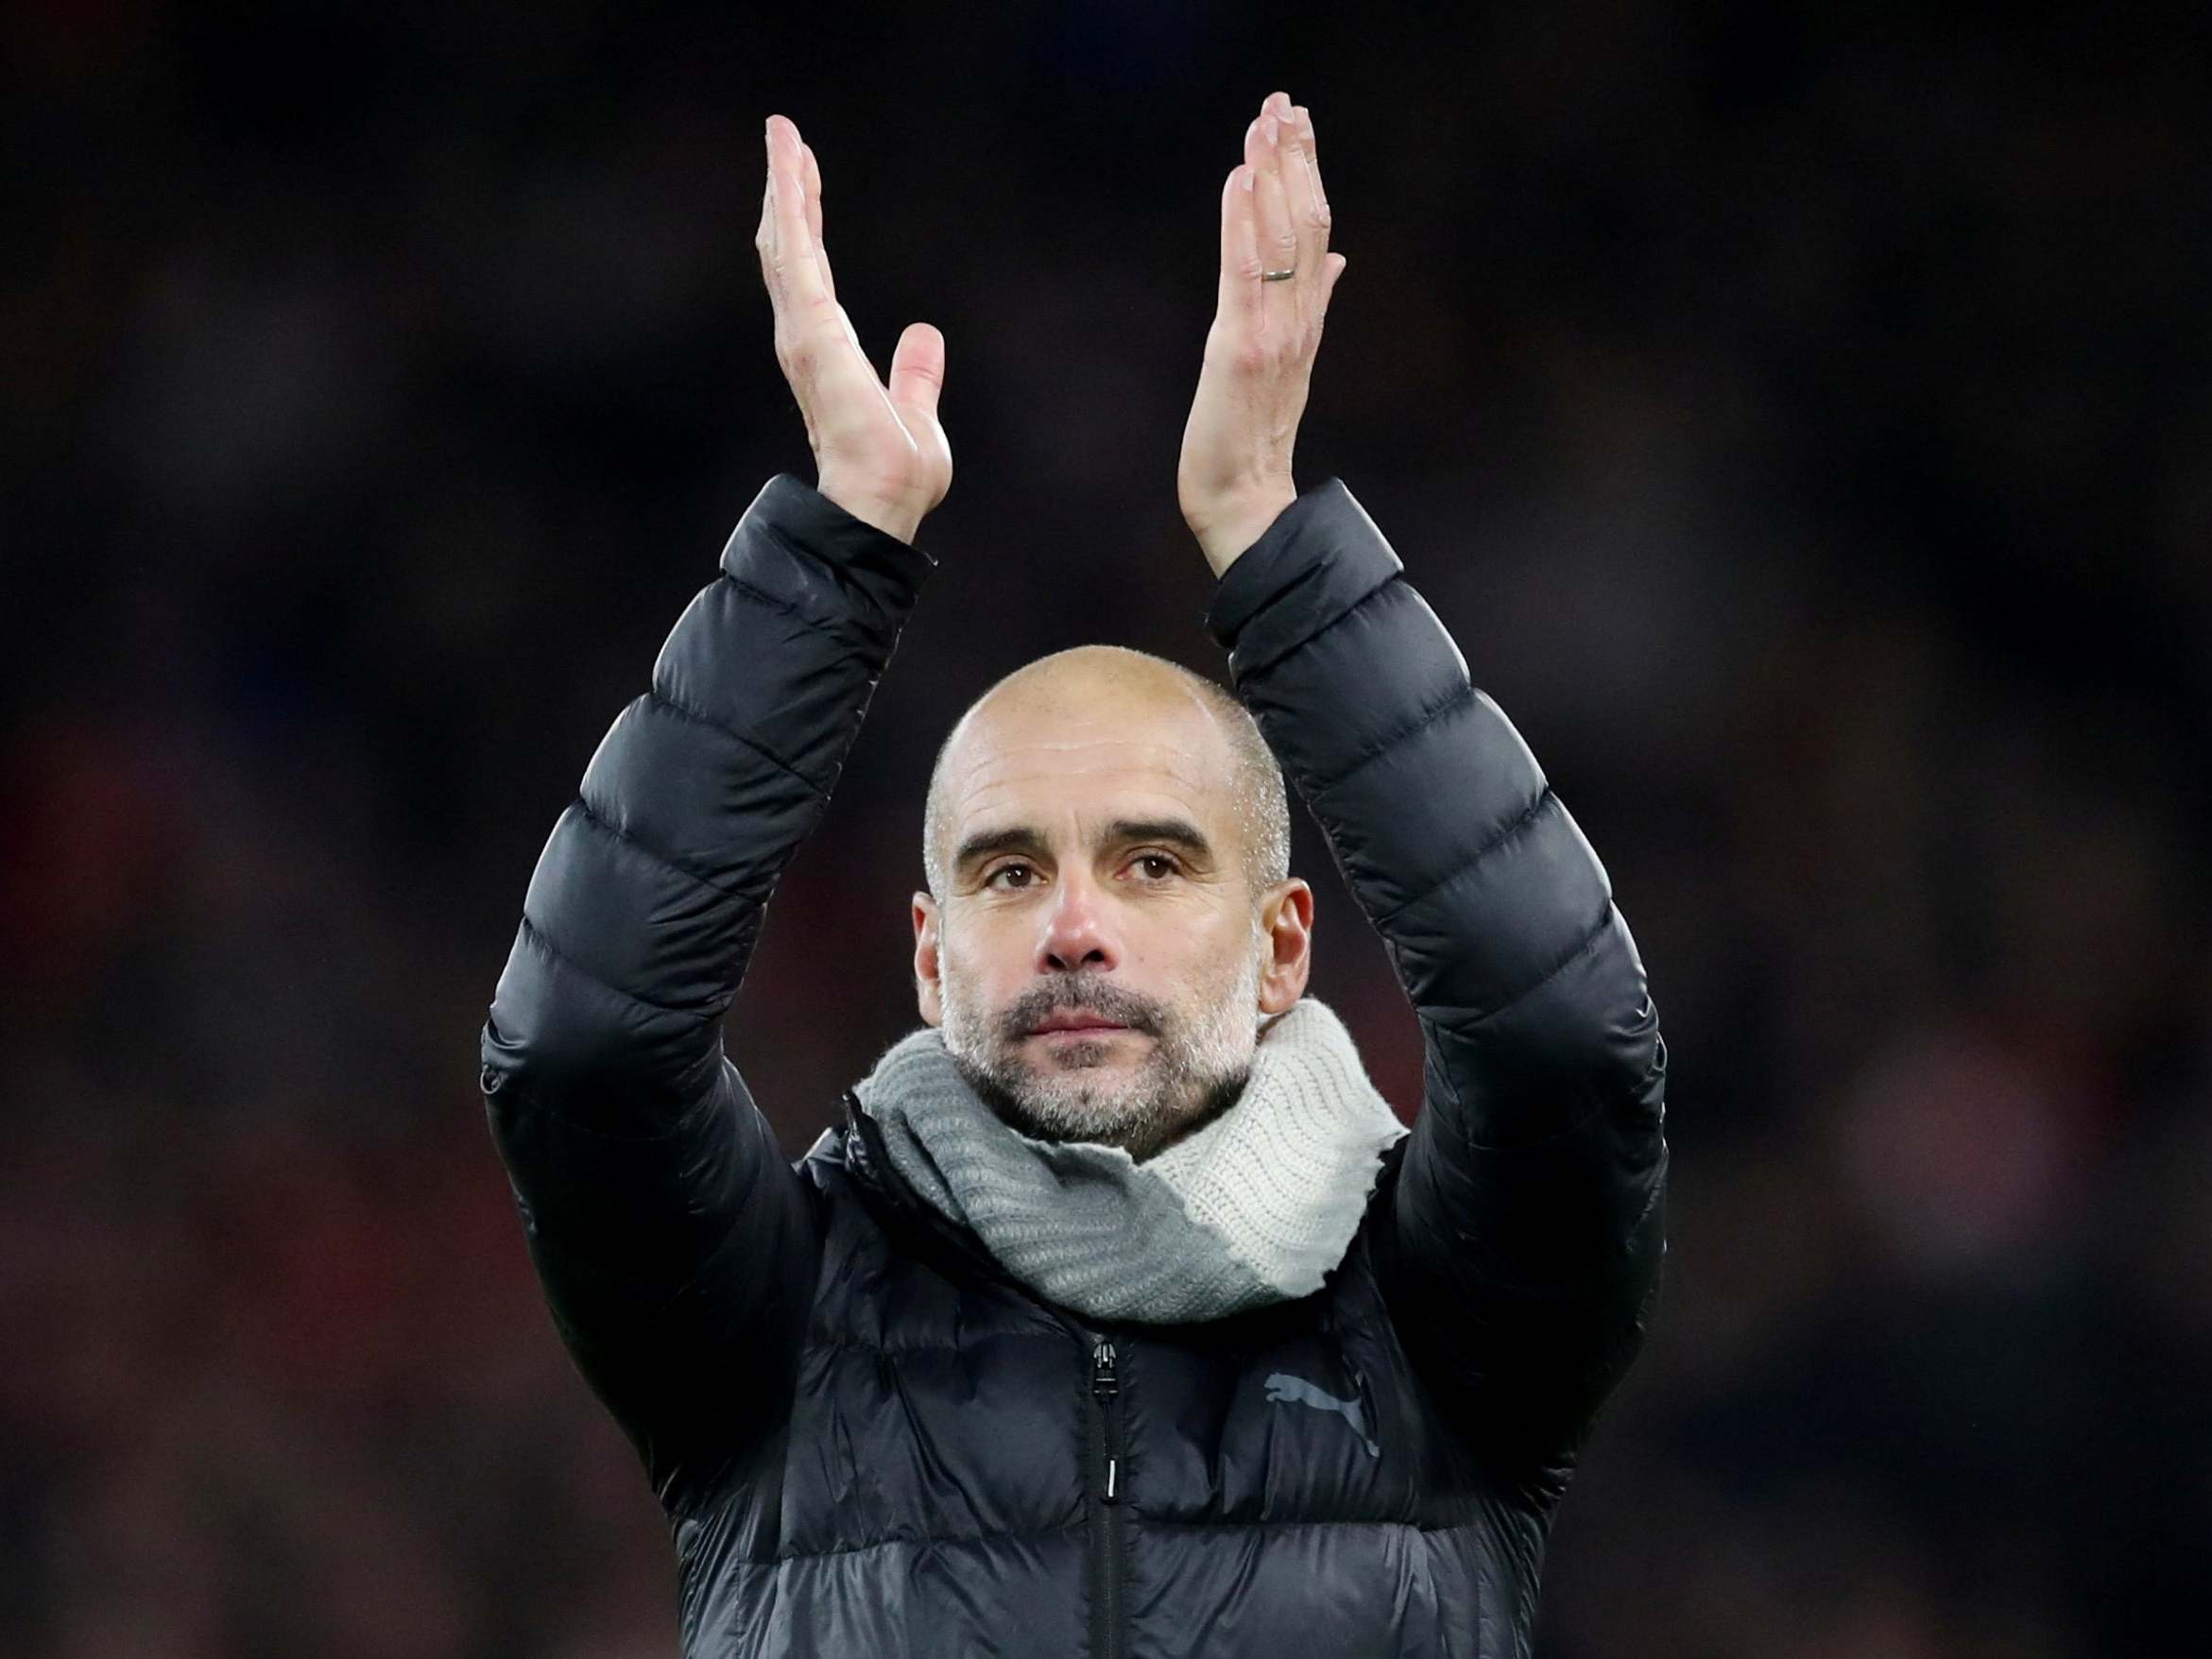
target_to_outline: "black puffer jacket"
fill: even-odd
[[[1639,1345],[1661,1256],[1663,1048],[1638,959],[1592,850],[1341,480],[1307,491],[1224,578],[1209,619],[1244,700],[1313,811],[1417,1009],[1428,1050],[1424,1111],[1391,1156],[1352,1249],[1320,1292],[1202,1325],[1094,1327],[1037,1299],[902,1188],[855,1103],[795,1167],[723,1053],[719,1034],[779,872],[818,817],[930,559],[782,474],[764,487],[658,659],[650,692],[618,718],[542,854],[482,1042],[489,1115],[560,1332],[587,1377],[636,1444],[673,1526],[687,1652],[712,1656],[1510,1655],[1528,1651],[1545,1533],[1591,1417]]]

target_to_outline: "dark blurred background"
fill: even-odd
[[[913,1026],[907,925],[925,772],[942,730],[991,678],[1045,650],[1106,639],[1222,672],[1200,624],[1211,583],[1175,508],[1174,465],[1214,299],[1218,193],[1261,97],[1278,87],[1313,108],[1345,272],[1298,451],[1301,486],[1341,475],[1379,523],[1600,848],[1645,955],[1673,1055],[1674,1251],[1661,1325],[1590,1448],[1555,1535],[1540,1627],[1545,1659],[2029,1659],[2203,1653],[2201,1572],[2212,1528],[2212,86],[2202,43],[2126,14],[1579,1],[1543,7],[977,6],[866,12],[480,1],[403,9],[27,0],[0,12],[0,1652],[12,1656],[627,1659],[674,1651],[674,1555],[642,1473],[557,1347],[482,1118],[475,1041],[540,842],[746,505],[776,471],[814,476],[753,250],[766,114],[790,114],[819,155],[838,291],[880,370],[907,321],[944,329],[956,482],[918,539],[943,561],[881,688],[835,803],[777,898],[729,1042],[796,1156],[879,1050]],[[1343,1012],[1401,1112],[1418,1104],[1417,1033],[1303,812],[1297,861],[1322,890],[1315,992]]]

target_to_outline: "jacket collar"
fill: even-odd
[[[842,1096],[845,1123],[840,1138],[843,1158],[865,1200],[890,1230],[924,1244],[931,1254],[952,1256],[965,1272],[977,1273],[1012,1287],[1034,1300],[1034,1292],[1015,1279],[972,1234],[952,1224],[911,1190],[887,1155],[880,1128],[860,1104],[857,1094],[849,1087]]]

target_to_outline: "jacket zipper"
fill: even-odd
[[[1094,1489],[1094,1563],[1096,1592],[1093,1599],[1092,1650],[1103,1659],[1120,1659],[1125,1649],[1123,1589],[1124,1565],[1122,1528],[1123,1479],[1123,1445],[1118,1398],[1119,1393],[1118,1354],[1114,1343],[1099,1335],[1092,1340],[1089,1394],[1095,1411],[1095,1445],[1099,1453]]]

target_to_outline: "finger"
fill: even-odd
[[[802,142],[803,178],[806,216],[811,237],[820,267],[825,290],[833,301],[834,298],[834,282],[822,234],[822,183],[817,162],[810,145]]]
[[[1291,215],[1284,181],[1279,123],[1272,113],[1261,117],[1259,132],[1253,136],[1255,177],[1254,199],[1258,247],[1262,271],[1297,270],[1296,277],[1288,281],[1260,282],[1261,315],[1268,329],[1295,327],[1310,272],[1299,268],[1297,236]]]
[[[1297,153],[1304,172],[1311,183],[1313,197],[1325,227],[1330,222],[1328,199],[1319,166],[1316,136],[1310,110],[1303,106],[1296,106],[1294,113],[1298,131]]]
[[[832,304],[806,213],[801,142],[796,126],[784,117],[770,116],[766,130],[774,189],[772,201],[774,250],[777,281],[783,302],[800,315]]]
[[[885,392],[861,348],[849,318],[830,292],[826,265],[806,210],[805,147],[794,124],[780,116],[769,116],[763,132],[768,161],[768,190],[760,242],[763,274],[774,306],[777,359],[809,414],[810,438],[817,437],[817,419],[825,433],[854,410],[886,402]]]
[[[775,294],[775,286],[772,269],[773,231],[773,199],[774,175],[771,156],[770,165],[765,169],[760,219],[756,228],[755,246],[762,262],[763,280],[773,300]]]
[[[764,133],[764,179],[762,214],[755,240],[762,265],[763,282],[780,324],[783,311],[783,297],[777,240],[776,197],[779,157],[772,118]]]
[[[1243,163],[1231,170],[1225,183],[1222,206],[1221,258],[1217,300],[1218,316],[1234,327],[1257,332],[1260,300],[1258,278],[1260,270],[1251,167]]]
[[[914,410],[935,419],[943,383],[946,362],[945,341],[941,332],[933,325],[919,322],[909,325],[896,346],[889,377],[888,393],[893,404],[902,411]]]
[[[1330,232],[1330,219],[1312,157],[1311,114],[1300,106],[1293,111],[1293,120],[1281,133],[1285,159],[1283,169],[1286,195],[1296,237],[1301,275],[1322,272]]]

